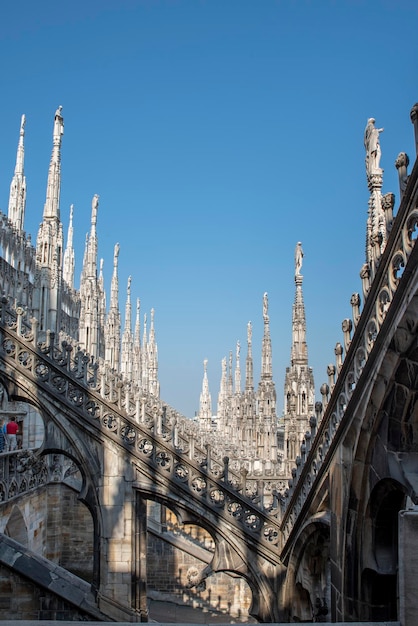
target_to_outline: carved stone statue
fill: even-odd
[[[268,295],[266,291],[263,296],[263,316],[264,320],[268,320]]]
[[[99,196],[100,195],[96,194],[93,196],[92,203],[92,209],[97,211],[98,206],[99,202]]]
[[[60,105],[56,111],[55,113],[54,122],[54,131],[53,133],[55,142],[59,142],[60,138],[64,133],[64,123],[62,115],[62,106]]]
[[[247,342],[250,343],[251,343],[252,339],[252,326],[251,322],[248,322],[247,327]]]
[[[380,173],[380,161],[381,153],[379,137],[380,133],[385,129],[375,127],[375,118],[369,118],[364,133],[364,144],[366,152],[366,171],[368,176],[370,176],[374,173]]]
[[[301,242],[298,242],[295,249],[295,276],[296,276],[300,275],[300,271],[302,266],[303,257],[304,255]]]
[[[117,264],[117,260],[119,255],[120,247],[119,243],[116,243],[114,247],[114,266],[118,265]]]
[[[91,220],[93,224],[97,224],[97,214],[99,202],[99,195],[95,194],[92,199],[92,215]]]

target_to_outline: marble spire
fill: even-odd
[[[98,241],[97,236],[97,218],[99,202],[99,198],[98,194],[95,194],[92,200],[91,221],[91,225],[90,234],[88,242],[87,255],[85,271],[85,275],[92,278],[97,276]]]
[[[131,315],[132,310],[131,305],[131,276],[129,276],[127,286],[127,292],[125,310],[125,323],[122,336],[121,359],[121,372],[127,380],[132,380],[133,358],[133,343]]]
[[[235,394],[240,394],[241,392],[241,379],[240,358],[240,343],[238,339],[236,346],[236,356],[235,377],[235,390],[234,388]]]
[[[262,343],[262,352],[261,375],[262,380],[272,380],[272,356],[271,341],[269,321],[268,308],[268,294],[264,292],[263,301],[263,309],[264,331]]]
[[[247,346],[246,369],[246,375],[245,390],[250,391],[254,389],[253,368],[252,343],[252,325],[250,320],[247,326]]]
[[[99,203],[99,197],[96,193],[92,198],[91,211],[91,221],[90,234],[87,234],[80,283],[80,342],[88,353],[96,357],[103,356],[104,342],[104,293],[103,278],[102,274],[97,275],[98,246],[97,233],[97,219]]]
[[[151,394],[158,398],[160,393],[158,377],[158,349],[155,336],[155,311],[152,307],[151,312],[151,318],[150,329],[147,348],[148,352],[148,366],[149,370],[148,381],[149,387],[148,389]]]
[[[121,323],[121,319],[119,307],[119,294],[118,271],[118,260],[120,247],[118,243],[114,246],[113,271],[111,285],[111,290],[109,310],[106,322],[105,338],[106,348],[106,359],[114,370],[118,370],[120,365],[120,345]]]
[[[149,371],[148,362],[148,344],[147,321],[147,315],[145,312],[144,316],[143,327],[143,333],[141,361],[141,372],[142,388],[144,392],[148,392]]]
[[[259,457],[269,462],[275,462],[277,459],[277,426],[276,403],[276,392],[272,372],[272,352],[269,319],[268,308],[268,294],[264,292],[263,301],[263,312],[264,330],[262,342],[262,350],[261,373],[260,379],[256,395],[257,403],[257,410],[259,426],[263,433],[263,437],[257,437],[257,453]]]
[[[73,245],[73,216],[74,206],[75,205],[71,204],[70,209],[69,224],[67,238],[67,243],[64,254],[63,265],[63,279],[68,288],[72,290],[74,289],[75,255]]]
[[[302,288],[303,282],[303,277],[300,272],[302,264],[303,252],[301,243],[298,242],[295,249],[295,296],[292,311],[292,339],[290,365],[286,370],[284,390],[285,390],[284,409],[284,452],[285,474],[290,475],[296,459],[300,452],[300,448],[306,432],[310,429],[309,420],[314,411],[315,390],[313,372],[308,363],[308,351],[306,337],[306,319]]]
[[[137,298],[136,305],[136,317],[135,324],[134,341],[133,364],[133,382],[135,383],[140,387],[142,386],[141,375],[141,340],[140,331],[141,333],[140,324],[140,300],[141,299]]]
[[[367,184],[370,192],[368,207],[368,216],[366,230],[366,260],[360,271],[363,287],[363,293],[365,300],[371,284],[374,278],[380,258],[386,246],[388,235],[388,223],[381,190],[383,185],[383,170],[380,166],[381,153],[380,142],[380,135],[384,129],[375,127],[375,118],[369,118],[364,133],[365,160]]]
[[[206,358],[203,363],[204,367],[204,373],[202,385],[202,390],[200,395],[199,412],[198,416],[200,424],[204,430],[209,431],[212,429],[212,412],[211,395],[209,389],[209,385],[207,371],[207,367],[208,361]]]
[[[64,239],[59,207],[60,197],[61,169],[61,144],[64,126],[62,114],[62,107],[60,106],[55,113],[53,132],[53,146],[48,175],[46,198],[44,207],[43,218],[38,231],[36,246],[36,260],[34,304],[34,315],[38,320],[41,334],[48,329],[56,333],[60,330],[61,303],[62,297],[62,272]]]
[[[17,231],[22,231],[24,228],[24,223],[26,200],[26,181],[24,173],[24,146],[25,124],[25,115],[22,115],[21,120],[20,133],[14,175],[11,181],[8,210],[8,217]]]
[[[64,133],[64,122],[62,114],[62,106],[59,106],[55,113],[53,133],[53,145],[48,176],[47,184],[46,201],[44,207],[44,219],[54,218],[60,220],[60,209],[59,205],[60,197],[61,175],[61,149],[62,137]]]
[[[291,366],[297,364],[306,366],[308,362],[306,338],[306,322],[302,288],[303,278],[300,271],[302,265],[303,251],[299,241],[295,250],[295,283],[296,287],[295,294],[295,298],[292,315],[292,337],[291,360]]]
[[[228,394],[227,390],[228,386],[227,371],[227,361],[225,356],[221,363],[221,376],[220,387],[218,395],[217,410],[217,415],[221,424],[226,418],[228,402]]]
[[[255,396],[254,387],[253,366],[252,343],[252,326],[251,322],[248,322],[247,327],[247,350],[246,363],[245,386],[242,403],[242,414],[248,424],[251,424],[255,414],[256,401]],[[251,440],[252,435],[248,436],[248,440]]]

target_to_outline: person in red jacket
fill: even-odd
[[[16,418],[12,415],[10,419],[6,426],[6,431],[7,451],[13,451],[17,449],[17,435],[19,428],[18,424],[16,422]]]

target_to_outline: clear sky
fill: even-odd
[[[399,198],[395,159],[401,150],[416,158],[410,112],[417,99],[418,4],[413,0],[66,0],[3,0],[0,4],[1,99],[0,104],[0,210],[7,212],[9,187],[14,168],[21,114],[26,114],[25,167],[28,188],[25,228],[35,240],[44,204],[55,108],[62,104],[65,123],[62,151],[61,217],[67,232],[70,203],[74,205],[77,288],[86,232],[90,229],[91,198],[100,195],[98,218],[99,251],[109,292],[115,242],[120,242],[119,270],[120,304],[123,319],[128,276],[132,274],[132,301],[141,300],[141,318],[154,307],[162,399],[190,417],[198,410],[204,359],[208,359],[209,384],[215,412],[223,358],[241,342],[241,366],[244,373],[247,323],[252,321],[255,381],[258,385],[261,357],[263,292],[268,292],[274,375],[281,414],[285,369],[290,363],[292,306],[294,299],[294,249],[298,240],[304,245],[303,271],[309,359],[318,389],[326,379],[326,365],[335,362],[334,345],[343,339],[340,322],[351,315],[350,294],[361,289],[359,270],[364,261],[368,198],[364,162],[363,133],[368,117],[375,117],[377,127],[384,127],[381,139],[384,192],[393,191]]]

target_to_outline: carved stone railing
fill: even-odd
[[[82,482],[80,476],[76,477],[78,471],[73,462],[63,455],[55,454],[40,456],[36,454],[36,450],[26,449],[13,452],[0,453],[0,504],[3,504],[52,482],[64,482],[80,490]]]
[[[76,350],[68,343],[64,342],[59,346],[55,345],[53,334],[49,335],[47,342],[39,345],[36,339],[36,320],[32,321],[30,331],[23,323],[23,310],[17,308],[17,315],[7,306],[7,298],[2,298],[0,314],[0,357],[14,374],[20,374],[36,385],[38,397],[58,398],[61,406],[79,419],[81,425],[85,424],[95,428],[121,446],[136,459],[136,463],[151,475],[156,475],[173,485],[173,498],[179,500],[177,494],[181,491],[192,512],[195,506],[204,507],[215,515],[226,520],[255,542],[268,558],[277,561],[278,545],[280,538],[278,517],[280,513],[276,494],[268,509],[264,507],[264,485],[261,479],[255,493],[247,494],[246,473],[239,475],[230,471],[228,458],[218,459],[209,445],[203,450],[197,445],[196,426],[193,422],[179,419],[178,414],[169,410],[160,400],[149,395],[140,397],[130,385],[125,383],[105,366],[101,367],[81,350]]]
[[[89,385],[101,391],[103,397],[123,408],[128,407],[128,414],[139,421],[144,420],[149,423],[153,418],[157,432],[163,431],[166,437],[171,438],[178,449],[193,456],[201,465],[206,465],[208,454],[213,471],[223,472],[224,457],[229,457],[229,470],[230,480],[236,483],[242,482],[242,476],[246,476],[244,491],[250,498],[265,499],[267,508],[276,508],[278,495],[283,493],[286,487],[286,483],[280,462],[268,464],[247,450],[243,453],[239,448],[235,450],[230,447],[220,433],[203,430],[199,423],[186,417],[138,385],[128,380],[109,366],[107,362],[100,358],[95,360],[81,349],[77,340],[61,332],[58,338],[59,348],[55,337],[50,332],[42,333],[43,341],[39,340],[37,319],[32,318],[29,322],[25,306],[15,306],[15,302],[3,295],[2,304],[2,313],[5,323],[11,328],[17,328],[20,335],[32,340],[45,353],[65,351],[65,355],[57,356],[56,360],[68,362],[70,369],[79,378],[85,378]]]
[[[418,160],[410,176],[384,252],[381,258],[373,281],[370,286],[361,316],[358,309],[358,296],[352,299],[354,324],[350,325],[346,319],[343,323],[343,330],[345,334],[346,358],[342,361],[342,345],[336,344],[341,349],[336,349],[337,363],[330,373],[330,385],[324,385],[321,389],[325,407],[317,406],[317,416],[311,417],[311,430],[306,435],[305,440],[289,481],[289,487],[282,502],[283,516],[281,522],[281,528],[286,542],[316,482],[326,467],[339,432],[348,406],[368,360],[402,279],[402,275],[414,246],[418,220]],[[332,393],[328,399],[328,389]],[[354,327],[354,333],[351,337],[351,331]],[[338,376],[334,382],[334,373]]]

